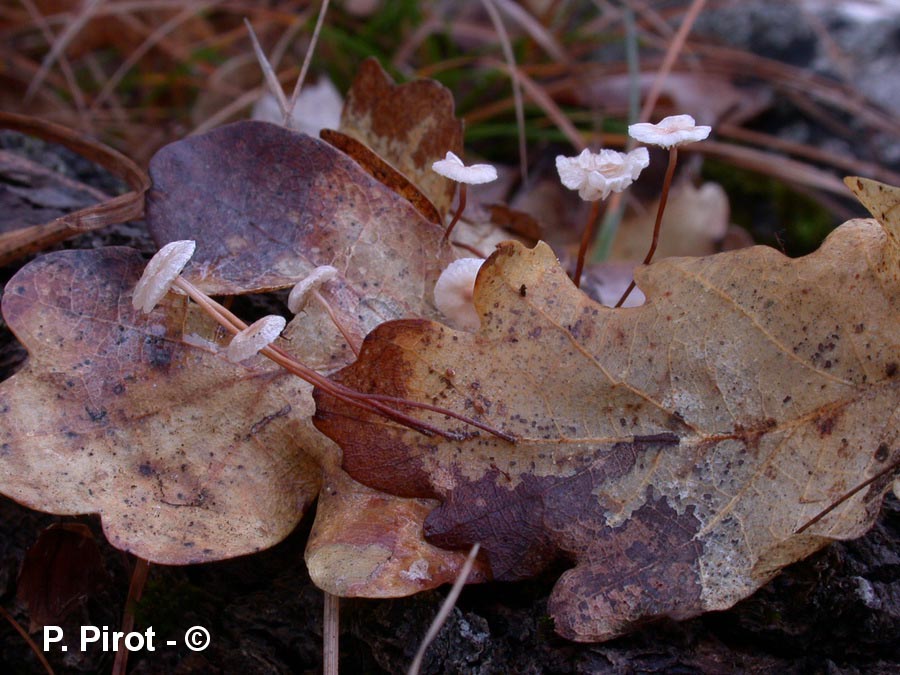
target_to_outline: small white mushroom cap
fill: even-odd
[[[338,276],[338,271],[335,267],[328,265],[324,265],[316,268],[306,277],[295,285],[291,291],[288,298],[288,308],[294,315],[303,310],[308,301],[309,297],[313,291],[321,287],[322,285]]]
[[[666,148],[699,141],[706,139],[711,131],[711,126],[697,126],[693,117],[689,115],[668,116],[656,124],[646,123],[631,124],[628,128],[628,132],[631,137],[641,142]]]
[[[605,148],[596,154],[585,148],[577,157],[556,156],[556,165],[562,184],[569,189],[578,190],[580,197],[588,202],[604,199],[612,192],[622,192],[640,175],[641,171],[649,165],[649,154],[646,148],[638,148],[626,154]]]
[[[467,184],[479,184],[491,182],[498,178],[498,173],[494,166],[486,164],[478,164],[466,166],[459,157],[452,152],[448,151],[444,159],[436,161],[432,164],[432,169],[437,173],[454,181]]]
[[[286,320],[282,317],[275,314],[263,317],[235,335],[232,339],[225,353],[227,360],[233,363],[238,363],[257,354],[261,350],[271,344],[280,334],[286,325]]]
[[[474,286],[478,272],[485,260],[480,258],[462,258],[451,263],[441,274],[435,286],[434,293],[435,304],[441,313],[447,318],[450,325],[459,329],[473,331],[478,329],[480,325],[480,319],[473,304]]]
[[[193,254],[196,246],[195,241],[188,240],[170,242],[164,246],[150,259],[134,289],[132,303],[135,309],[147,313],[151,312],[168,291],[182,270]]]

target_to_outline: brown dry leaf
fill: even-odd
[[[417,298],[420,304],[426,289],[422,278],[433,283],[444,265],[454,258],[449,246],[440,244],[440,226],[428,222],[405,200],[370,176],[348,157],[322,141],[268,123],[244,120],[164,147],[149,164],[153,186],[148,196],[147,217],[150,230],[159,245],[178,239],[195,239],[198,243],[197,252],[183,274],[211,294],[236,294],[291,286],[322,264],[336,267],[361,298],[384,296],[379,289],[386,283],[407,284],[390,293],[387,302],[397,297]]]
[[[816,253],[794,261],[769,248],[758,247],[702,258],[669,259],[638,270],[638,283],[649,300],[643,307],[617,311],[595,304],[573,286],[545,244],[529,250],[516,243],[504,244],[482,268],[475,291],[483,328],[476,334],[461,333],[424,320],[383,324],[368,337],[359,360],[334,378],[359,389],[438,403],[518,436],[515,445],[460,426],[465,441],[439,441],[374,419],[317,392],[316,426],[342,445],[347,472],[371,487],[406,497],[441,500],[424,524],[431,544],[461,550],[479,542],[495,579],[516,579],[535,574],[560,556],[574,563],[556,584],[548,606],[559,634],[578,641],[607,640],[656,617],[684,618],[730,606],[754,591],[784,567],[832,541],[860,536],[873,522],[900,458],[900,250],[896,238],[900,223],[856,219],[837,229]],[[802,532],[796,532],[865,480],[880,476]],[[421,414],[446,425],[441,416]]]
[[[883,225],[888,236],[892,238],[894,247],[900,248],[900,210],[900,188],[861,177],[852,176],[844,179],[845,183],[876,220]]]
[[[369,58],[362,63],[347,96],[339,131],[361,143],[404,176],[432,203],[442,218],[448,211],[456,189],[455,183],[435,173],[431,168],[433,162],[444,158],[448,150],[461,156],[463,148],[463,124],[455,117],[453,95],[443,86],[433,80],[417,80],[396,86],[375,58]],[[368,162],[364,152],[358,158],[365,166]]]
[[[442,223],[444,214],[438,212],[435,206],[409,179],[361,142],[350,136],[331,129],[322,129],[319,134],[322,139],[333,146],[351,157],[368,173],[374,178],[400,195],[409,202],[428,220],[435,223]]]
[[[422,529],[425,518],[437,504],[434,500],[401,498],[368,488],[350,478],[339,466],[340,456],[336,453],[323,475],[323,486],[318,499],[316,518],[306,549],[305,556],[311,579],[321,589],[342,597],[395,597],[433,588],[455,580],[466,557],[465,553],[441,549],[423,540]],[[473,580],[485,581],[488,577],[485,563],[480,563],[473,571]]]
[[[364,595],[406,595],[455,577],[464,557],[426,544],[419,535],[426,509],[386,495],[378,499],[340,471],[340,450],[311,426],[311,386],[259,360],[248,370],[216,356],[215,333],[206,320],[172,299],[146,320],[131,311],[130,290],[142,264],[133,252],[110,254],[99,251],[46,259],[26,268],[8,292],[10,321],[32,353],[28,369],[0,387],[0,395],[16,403],[7,412],[11,453],[0,490],[36,508],[58,513],[100,512],[110,541],[153,561],[170,563],[217,559],[273,545],[289,532],[318,490],[323,470],[327,484],[340,483],[340,494],[326,493],[316,528],[316,546],[306,554],[321,586]],[[330,263],[342,272],[319,293],[352,338],[360,338],[383,321],[405,316],[435,316],[431,300],[435,278],[454,257],[441,228],[426,221],[398,196],[369,177],[341,153],[316,140],[266,124],[244,123],[174,144],[154,164],[154,224],[161,239],[194,238],[199,242],[192,275],[208,288],[237,293],[278,284],[270,266],[303,270]],[[313,300],[284,330],[285,348],[325,374],[347,364],[354,356],[323,305]],[[384,522],[403,522],[406,529],[378,539],[379,547],[390,542],[392,562],[422,573],[403,576],[392,565],[363,566],[375,542],[360,542],[372,533],[373,503]],[[30,296],[54,297],[56,310],[46,315],[59,332],[58,345],[30,337],[40,304],[27,302]],[[347,571],[328,564],[356,546],[355,573],[368,584],[346,585]],[[70,392],[53,373],[70,365],[79,371]],[[65,394],[50,412],[24,405],[23,401],[55,400],[60,386]],[[78,469],[61,471],[58,463],[47,463],[47,447],[52,457],[65,456]],[[89,431],[69,436],[69,419],[78,419]],[[97,305],[95,284],[104,285],[104,303]],[[106,348],[110,330],[123,347]],[[342,526],[322,526],[323,513]],[[298,225],[285,222],[293,207]],[[40,428],[41,446],[30,440]],[[16,301],[19,285],[28,296]],[[92,402],[85,422],[85,399]]]
[[[0,385],[0,492],[33,509],[60,514],[100,513],[109,542],[142,558],[165,564],[195,563],[245,554],[274,545],[291,531],[319,489],[319,469],[310,455],[313,442],[328,449],[329,442],[310,428],[311,403],[300,393],[303,383],[260,358],[238,367],[216,354],[215,330],[195,307],[172,295],[149,315],[138,314],[131,306],[131,291],[145,265],[139,253],[128,248],[51,253],[25,266],[10,280],[3,298],[3,317],[31,355],[23,369]]]

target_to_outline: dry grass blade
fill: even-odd
[[[142,595],[149,573],[150,563],[140,557],[136,557],[127,599],[125,605],[121,627],[122,634],[127,634],[133,631],[136,607]],[[112,670],[113,675],[124,675],[127,671],[128,649],[121,649],[117,651]]]
[[[0,606],[0,613],[5,618],[27,643],[38,660],[49,675],[54,675],[54,671],[41,650],[30,636],[6,609]]]
[[[60,67],[77,110],[82,127],[88,130],[92,129],[91,119],[87,114],[87,106],[82,92],[70,63],[65,54],[60,53]],[[22,0],[23,5],[37,25],[48,44],[53,44],[55,37],[45,18],[31,0]],[[46,77],[47,70],[43,70],[43,66],[35,75],[30,86],[37,82],[39,77]],[[26,92],[26,101],[35,93],[29,88],[30,93]]]
[[[714,141],[705,141],[697,145],[695,151],[725,159],[732,164],[783,180],[847,197],[847,190],[842,181],[831,173],[802,162],[753,148]]]
[[[290,99],[284,119],[284,125],[290,128],[290,121],[310,64],[329,5],[329,0],[323,0],[311,40],[309,45],[297,80]]]
[[[693,0],[693,1],[677,32],[673,38],[668,48],[662,65],[657,71],[656,77],[642,108],[638,121],[645,122],[649,120],[658,100],[664,81],[671,71],[676,59],[683,48],[687,37],[696,20],[706,3],[706,0]]]
[[[69,23],[53,44],[50,50],[43,60],[40,69],[30,84],[26,92],[25,99],[29,100],[40,87],[50,69],[74,38],[90,20],[104,0],[87,0],[79,14]]]
[[[247,91],[209,117],[192,129],[189,135],[196,135],[205,133],[226,121],[242,110],[251,106],[266,91],[266,87],[256,87]]]
[[[537,20],[520,5],[509,0],[493,0],[499,9],[522,28],[536,43],[540,45],[549,56],[559,63],[568,64],[570,60],[564,49],[550,32]]]
[[[859,101],[859,94],[854,88],[819,76],[807,70],[734,48],[691,42],[689,46],[692,52],[702,57],[703,70],[713,73],[723,73],[737,78],[751,71],[757,77],[767,80],[773,85],[798,93],[808,99],[816,99],[850,115],[854,118],[886,133],[900,135],[900,120],[872,105],[867,105]]]
[[[0,111],[0,128],[7,128],[63,145],[102,166],[123,180],[131,187],[131,191],[103,203],[71,213],[44,224],[27,227],[0,235],[0,264],[5,264],[82,232],[101,228],[111,224],[123,222],[141,217],[144,209],[144,195],[151,185],[146,173],[130,159],[113,149],[66,127],[27,116]]]
[[[587,147],[582,135],[568,117],[559,107],[550,94],[545,91],[540,84],[531,78],[520,69],[516,68],[516,77],[529,96],[554,123],[559,130],[577,150],[581,151]],[[487,66],[502,69],[508,68],[507,64],[491,59],[482,59],[480,62]],[[480,110],[466,116],[466,121],[470,123],[475,119],[483,119],[489,112]],[[493,110],[498,110],[508,106],[508,98],[506,106],[499,105]]]
[[[211,1],[190,6],[158,27],[123,61],[105,84],[93,103],[90,109],[95,110],[107,100],[118,85],[132,67],[161,40],[168,34],[201,12],[219,3],[221,0],[211,0]]]
[[[245,18],[244,22],[251,40],[255,56],[264,75],[269,92],[273,95],[278,103],[281,112],[285,120],[289,119],[288,109],[289,105],[287,99],[270,62],[264,53],[256,34],[249,20]]]
[[[818,147],[792,141],[768,134],[729,124],[723,124],[716,127],[717,134],[721,137],[730,138],[764,148],[781,151],[817,162],[858,175],[864,175],[892,185],[900,185],[900,174],[880,165],[824,150]]]
[[[423,639],[408,671],[408,675],[416,675],[420,672],[425,653],[438,634],[453,608],[471,571],[480,548],[479,544],[475,542],[456,580]]]
[[[517,67],[510,40],[498,11],[491,0],[481,0],[482,4],[487,12],[494,26],[504,54],[512,84],[518,132],[520,172],[523,183],[527,180],[527,149],[525,135],[524,105],[522,99],[520,73]]]

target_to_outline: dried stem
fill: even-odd
[[[340,320],[329,303],[321,294],[318,290],[313,290],[312,294],[329,316],[329,317],[357,358],[360,353],[361,345],[356,341],[347,328]]]
[[[704,8],[707,0],[693,0],[667,50],[662,64],[656,72],[655,78],[641,111],[639,121],[648,121],[657,103],[663,86],[684,46],[686,40],[698,17]]]
[[[294,87],[287,109],[284,114],[283,125],[290,128],[293,114],[300,92],[304,83],[319,36],[329,5],[329,0],[323,0],[321,6],[310,42],[302,64],[300,73]]]
[[[452,610],[467,580],[475,561],[481,545],[475,542],[451,589],[423,639],[408,671],[408,675],[418,675],[427,649],[436,637]]]
[[[272,65],[266,56],[250,21],[245,16],[244,23],[247,29],[256,58],[264,76],[267,87],[279,106],[279,109],[284,119],[289,119],[288,114],[289,103]]]
[[[451,241],[452,245],[463,249],[471,253],[479,258],[486,258],[489,257],[481,251],[475,247],[464,242],[457,240]]]
[[[481,0],[483,6],[488,14],[497,34],[511,78],[517,125],[521,179],[524,185],[527,181],[527,149],[525,129],[524,104],[522,94],[522,86],[520,78],[520,71],[516,64],[511,42],[499,13],[492,0]]]
[[[593,202],[588,220],[584,230],[578,252],[576,267],[573,277],[573,281],[576,287],[580,287],[580,282],[588,247],[593,239],[596,222],[599,216],[600,206],[600,201],[598,200]]]
[[[665,176],[658,209],[650,248],[643,262],[644,265],[649,264],[657,248],[663,215],[667,201],[673,177],[678,155],[677,146],[671,146],[669,153],[669,160]],[[615,306],[616,308],[621,307],[628,297],[635,286],[635,282],[633,279]]]
[[[339,607],[340,597],[324,591],[323,636],[323,675],[338,675],[339,669]]]
[[[446,229],[442,239],[442,243],[449,240],[450,235],[453,229],[461,217],[466,205],[467,195],[467,183],[460,183],[459,192],[459,201],[457,210],[452,220]]]

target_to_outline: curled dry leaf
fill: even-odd
[[[182,298],[169,295],[148,316],[133,308],[130,295],[145,265],[138,251],[113,248],[88,251],[67,251],[45,255],[20,270],[7,285],[2,307],[6,322],[30,353],[25,368],[0,385],[0,492],[31,508],[59,514],[99,513],[111,544],[157,563],[180,564],[208,561],[249,553],[274,545],[291,531],[320,488],[315,452],[326,452],[332,445],[310,427],[311,401],[300,393],[303,383],[266,363],[253,368],[229,364],[217,351],[215,326]]]
[[[433,162],[443,159],[447,150],[462,155],[463,139],[463,124],[455,117],[453,95],[443,85],[431,80],[417,80],[396,86],[374,57],[363,62],[348,93],[341,119],[340,134],[329,134],[327,139],[349,153],[365,167],[373,163],[366,150],[370,150],[376,160],[373,166],[386,163],[413,184],[432,205],[442,220],[449,210],[456,188],[456,183],[434,173],[431,169]],[[340,135],[357,140],[364,147],[354,150],[354,144],[343,142]]]
[[[134,162],[117,151],[79,132],[57,124],[29,116],[0,111],[0,127],[38,136],[44,140],[60,144],[99,164],[128,183],[131,188],[130,192],[55,218],[51,221],[0,233],[0,265],[5,265],[28,254],[43,250],[52,245],[85,231],[95,230],[111,224],[138,218],[143,214],[144,196],[149,187],[150,180],[145,171]]]
[[[896,213],[884,228],[873,220],[850,221],[834,232],[816,253],[793,261],[764,246],[697,259],[669,259],[638,270],[638,281],[648,300],[642,307],[617,311],[595,304],[573,286],[545,244],[529,251],[519,244],[504,244],[482,268],[474,296],[483,321],[480,333],[465,334],[425,320],[386,323],[368,336],[358,361],[334,378],[361,390],[425,400],[473,416],[519,437],[515,445],[459,427],[466,441],[438,441],[374,419],[317,391],[316,425],[341,445],[349,475],[376,489],[411,498],[441,500],[425,522],[425,536],[432,544],[462,551],[479,541],[495,579],[517,579],[535,574],[560,557],[574,565],[558,581],[548,604],[558,633],[578,641],[606,640],[656,617],[684,618],[730,606],[754,591],[784,567],[832,541],[859,536],[872,524],[900,456],[900,251]],[[858,485],[880,476],[798,534],[799,530]]]
[[[341,132],[330,129],[323,129],[319,135],[323,140],[354,159],[369,175],[404,198],[420,212],[429,222],[442,223],[443,216],[421,190],[403,174],[363,143],[352,137]]]

